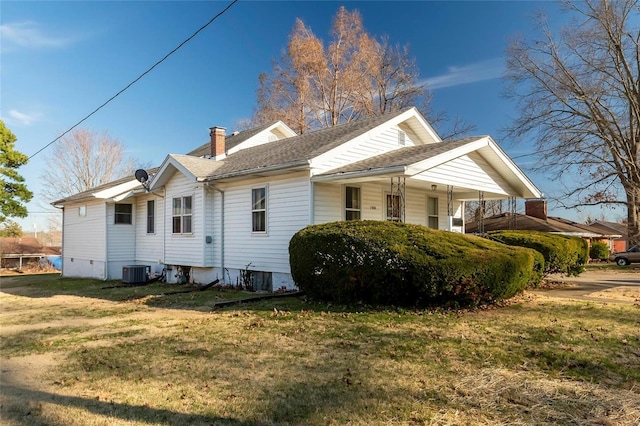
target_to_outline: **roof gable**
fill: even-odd
[[[342,176],[374,175],[378,174],[383,175],[389,173],[402,173],[408,177],[417,177],[422,173],[468,154],[475,152],[486,158],[488,163],[495,169],[497,174],[523,198],[538,198],[542,195],[540,191],[499,147],[489,136],[478,136],[449,141],[401,148],[337,168],[315,176],[315,180],[330,180]]]
[[[254,128],[230,134],[225,137],[225,149],[230,154],[239,150],[246,144],[248,148],[257,144],[275,142],[268,139],[272,135],[276,137],[280,140],[290,137],[296,136],[296,133],[281,121],[277,121]],[[211,153],[211,142],[209,141],[185,155],[199,157],[208,157]]]

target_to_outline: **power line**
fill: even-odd
[[[157,66],[163,62],[174,53],[196,36],[207,27],[231,8],[238,0],[232,0],[226,7],[202,26],[190,36],[182,42],[175,48],[168,53],[161,59],[154,64],[126,86],[75,124],[30,156],[29,155],[29,160],[35,156],[63,137],[92,116],[124,92],[150,72]]]

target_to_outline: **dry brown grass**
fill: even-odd
[[[206,292],[176,296],[176,310],[165,297],[162,308],[154,307],[154,297],[127,299],[126,295],[99,298],[99,290],[87,290],[91,297],[81,297],[82,289],[72,289],[73,283],[45,282],[37,288],[0,283],[0,354],[2,358],[1,421],[10,425],[341,424],[458,424],[637,425],[640,421],[640,308],[631,305],[563,300],[528,294],[502,308],[463,312],[428,312],[382,311],[307,304],[297,299],[278,299],[211,311],[198,310],[200,306],[211,306],[217,295]]]

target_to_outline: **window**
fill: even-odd
[[[172,225],[172,233],[177,234],[187,234],[192,233],[192,197],[190,196],[173,198]]]
[[[83,205],[78,207],[78,215],[82,217],[85,217],[86,215],[86,205]]]
[[[437,229],[439,228],[438,219],[438,198],[432,197],[427,197],[427,217],[428,215],[427,226],[430,228]]]
[[[346,200],[345,201],[345,220],[359,220],[361,217],[360,194],[360,188],[356,187],[351,187],[347,186],[345,189]]]
[[[115,224],[132,224],[132,204],[115,204]]]
[[[252,232],[266,232],[266,186],[261,188],[256,188],[252,189]]]
[[[400,196],[398,195],[386,194],[386,220],[390,221],[399,222],[401,221],[400,212]]]
[[[147,234],[151,234],[155,233],[155,200],[148,200],[147,203]]]

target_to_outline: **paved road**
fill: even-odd
[[[622,300],[603,297],[602,293],[595,297],[589,295],[616,287],[636,287],[640,290],[640,273],[636,272],[610,272],[588,271],[577,277],[570,277],[558,275],[551,275],[550,281],[557,281],[569,284],[570,286],[553,289],[544,289],[536,290],[533,292],[547,295],[553,297],[561,297],[584,300],[602,301],[606,302],[638,304],[639,300]]]

